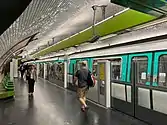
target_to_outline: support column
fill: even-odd
[[[13,65],[13,76],[14,78],[18,78],[18,59],[12,59]]]
[[[39,63],[37,63],[37,79],[39,75]]]
[[[44,63],[44,79],[46,79],[47,73],[47,64]]]
[[[14,82],[13,81],[13,62],[10,62],[10,81]]]
[[[106,107],[109,108],[110,108],[111,104],[109,103],[111,103],[110,98],[111,100],[110,89],[110,62],[108,61],[107,60],[105,69],[106,73]]]
[[[68,75],[68,61],[65,61],[64,64],[64,88],[67,88]]]

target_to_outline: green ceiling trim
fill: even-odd
[[[100,37],[107,35],[123,30],[140,24],[150,21],[156,18],[155,16],[150,15],[143,13],[130,9],[128,9],[128,10],[112,18],[110,18],[106,20],[101,23],[97,24],[95,27],[98,35],[102,36]],[[43,56],[51,52],[57,51],[59,50],[83,43],[88,40],[92,37],[92,28],[88,28],[88,29],[68,39],[60,41],[60,42],[37,53],[32,56],[35,57]]]
[[[166,15],[167,13],[167,0],[143,0],[145,1],[141,0],[111,0],[111,2],[125,7],[128,7],[135,10],[145,13],[159,17],[163,15]]]

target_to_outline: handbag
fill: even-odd
[[[95,85],[95,77],[93,75],[93,73],[92,75],[89,71],[88,74],[87,82],[89,87],[94,87]]]

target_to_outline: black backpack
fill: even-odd
[[[94,80],[93,82],[91,74],[92,73],[88,72],[87,82],[89,87],[94,87]]]

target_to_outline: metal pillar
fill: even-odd
[[[14,82],[13,81],[13,62],[10,62],[10,81]]]
[[[44,79],[46,79],[47,75],[47,64],[44,63]]]
[[[102,18],[105,19],[105,14],[107,5],[102,5],[101,7],[100,5],[102,12]]]
[[[95,29],[96,17],[96,12],[97,6],[95,5],[96,6],[92,6],[93,12],[94,10],[93,19],[93,23],[92,27],[93,31],[93,36],[97,35],[96,34]]]
[[[67,81],[68,77],[68,61],[65,61],[64,64],[64,88],[67,88],[67,83],[68,79]]]
[[[110,99],[111,101],[110,90],[111,90],[110,87],[110,62],[108,61],[107,60],[105,69],[106,73],[106,95],[105,93],[106,97],[106,103],[105,103],[107,108],[110,108],[110,103],[111,103]]]
[[[102,18],[105,19],[105,12],[107,5],[103,5],[99,6],[97,5],[93,5],[92,8],[94,12],[93,17],[93,23],[92,27],[93,31],[93,36],[96,36],[97,35],[95,30],[96,16],[96,11],[98,7],[100,7],[102,11]]]
[[[18,59],[12,59],[13,65],[13,76],[14,78],[18,78]]]
[[[37,79],[39,75],[39,63],[37,63]]]

